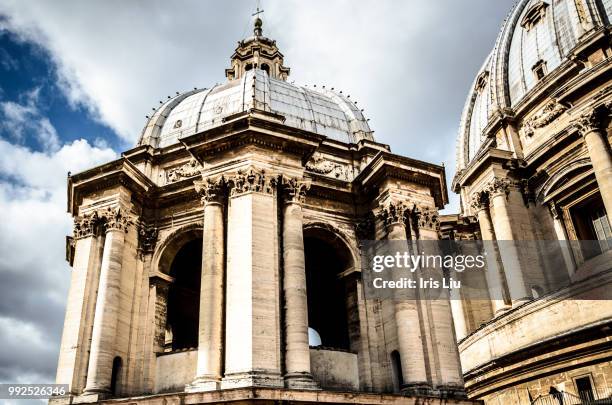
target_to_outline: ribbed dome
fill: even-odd
[[[521,104],[532,89],[539,83],[569,60],[572,50],[581,44],[581,40],[586,32],[607,23],[612,17],[612,0],[601,0],[601,11],[606,16],[601,16],[595,8],[589,9],[586,2],[571,0],[519,0],[505,22],[497,39],[493,50],[485,61],[474,82],[466,102],[461,119],[457,149],[457,170],[463,169],[476,155],[485,137],[484,130],[495,112],[514,108]]]
[[[137,145],[150,145],[154,147],[164,147],[177,143],[179,139],[222,125],[224,118],[238,113],[255,109],[278,114],[285,117],[285,125],[313,132],[341,142],[354,143],[362,139],[373,140],[372,132],[365,118],[352,101],[340,93],[320,88],[304,88],[270,77],[266,71],[256,68],[249,71],[239,79],[207,89],[194,90],[174,97],[162,105],[148,121]]]

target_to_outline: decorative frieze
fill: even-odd
[[[567,110],[566,106],[560,103],[555,100],[551,100],[541,111],[530,118],[524,121],[522,127],[524,133],[528,136],[533,136],[535,129],[544,128],[552,122]]]
[[[349,170],[347,166],[329,160],[324,157],[319,153],[315,153],[311,159],[307,163],[305,167],[308,171],[324,175],[345,181],[349,181]]]
[[[278,183],[277,177],[267,175],[264,169],[258,169],[253,168],[246,170],[240,170],[233,176],[228,178],[227,182],[230,186],[230,196],[236,196],[252,192],[268,194],[274,194]]]
[[[166,182],[171,183],[176,182],[184,179],[193,177],[198,175],[201,173],[202,167],[195,159],[191,159],[190,161],[183,165],[178,167],[172,168],[166,171]]]
[[[201,198],[202,205],[203,204],[209,203],[213,202],[220,203],[225,195],[226,185],[227,182],[223,176],[219,176],[217,177],[208,177],[203,180],[198,180],[194,181],[195,189]]]
[[[77,239],[93,236],[95,236],[101,223],[101,219],[96,211],[91,212],[74,218],[74,238]]]
[[[290,178],[283,176],[281,179],[283,190],[283,196],[286,202],[290,202],[303,203],[305,200],[305,196],[311,185],[310,181],[307,181],[296,178]]]

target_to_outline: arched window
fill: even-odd
[[[264,63],[261,66],[261,70],[265,71],[269,76],[270,72],[270,68],[268,64]]]
[[[168,342],[171,346],[171,351],[198,347],[198,335],[200,288],[202,253],[202,239],[198,238],[189,241],[180,248],[173,259],[169,274],[175,279],[170,286],[168,293],[167,318]]]
[[[119,396],[119,380],[121,372],[122,366],[122,362],[121,358],[117,356],[113,359],[111,377],[111,384],[110,389],[112,396]]]
[[[351,350],[351,339],[349,329],[358,334],[359,326],[349,327],[353,322],[358,322],[356,302],[352,293],[353,285],[343,277],[345,272],[353,266],[352,258],[346,245],[335,235],[328,230],[315,228],[304,230],[304,240],[307,283],[308,317],[309,327],[319,335],[321,346],[334,349]]]
[[[392,373],[394,388],[394,392],[400,392],[401,388],[403,384],[403,375],[400,356],[399,351],[395,350],[391,352],[390,358],[391,358]]]
[[[245,71],[249,71],[252,70],[253,66],[251,63],[247,63],[249,64],[246,64],[245,69]]]

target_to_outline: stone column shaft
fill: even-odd
[[[584,136],[585,143],[587,147],[599,189],[606,211],[608,219],[612,227],[612,157],[610,154],[607,138],[604,132],[599,129],[594,129],[587,132]]]
[[[196,379],[186,390],[191,391],[214,390],[219,388],[223,372],[222,367],[223,354],[224,350],[223,339],[225,257],[224,246],[224,227],[223,208],[221,192],[222,184],[220,180],[215,181],[207,180],[205,184],[195,184],[199,191],[203,194],[204,210],[204,222],[201,278],[197,372]]]
[[[112,367],[115,354],[115,338],[117,331],[118,316],[120,297],[120,283],[125,234],[125,227],[121,226],[108,225],[104,246],[96,307],[95,312],[90,356],[85,393],[110,393]]]
[[[295,388],[313,384],[310,367],[310,355],[308,337],[308,313],[304,248],[302,209],[299,202],[289,201],[284,208],[283,237],[283,257],[284,267],[283,284],[285,315],[284,319],[285,339],[285,368],[286,372],[285,379],[288,387]]]
[[[526,286],[519,257],[519,253],[513,233],[512,217],[508,205],[508,194],[512,192],[516,192],[512,187],[509,180],[505,179],[494,179],[491,186],[491,191],[489,192],[491,204],[494,210],[494,214],[492,221],[495,235],[499,245],[500,254],[503,264],[505,277],[513,306],[519,305],[525,301],[531,299],[531,295]]]

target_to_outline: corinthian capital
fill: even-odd
[[[510,191],[510,187],[514,184],[511,180],[507,178],[495,177],[486,185],[485,189],[491,197],[502,195],[507,196]]]
[[[421,229],[439,230],[440,225],[439,221],[439,217],[437,211],[429,207],[423,207],[419,208],[415,207],[413,211],[413,217],[415,220],[418,228]]]
[[[378,214],[378,218],[382,220],[385,226],[389,226],[395,224],[400,224],[405,225],[410,216],[410,208],[406,204],[401,201],[395,202],[392,201],[381,207]]]
[[[470,206],[476,211],[482,210],[487,208],[489,204],[489,196],[487,192],[483,191],[481,191],[474,193],[471,197]]]
[[[233,176],[228,178],[228,182],[231,187],[230,196],[236,196],[251,192],[263,193],[266,194],[274,194],[278,182],[277,178],[266,174],[265,170],[252,168],[247,170],[240,170]]]
[[[198,180],[194,181],[195,189],[201,198],[201,202],[204,204],[213,202],[220,203],[224,195],[226,182],[223,176],[215,177],[214,178],[208,177],[203,180]]]
[[[303,180],[296,178],[291,178],[283,176],[281,179],[281,183],[283,188],[283,197],[287,203],[288,202],[303,203],[305,200],[305,196],[311,185],[311,181]]]
[[[604,121],[610,114],[609,108],[603,105],[600,105],[580,115],[573,123],[580,133],[583,136],[593,131],[600,131],[604,126]]]
[[[99,214],[104,220],[106,231],[120,231],[127,232],[130,225],[132,225],[133,221],[125,211],[125,210],[119,207],[108,207]]]
[[[74,218],[74,238],[77,239],[93,236],[97,233],[97,230],[101,222],[97,212],[93,212],[80,216]]]

